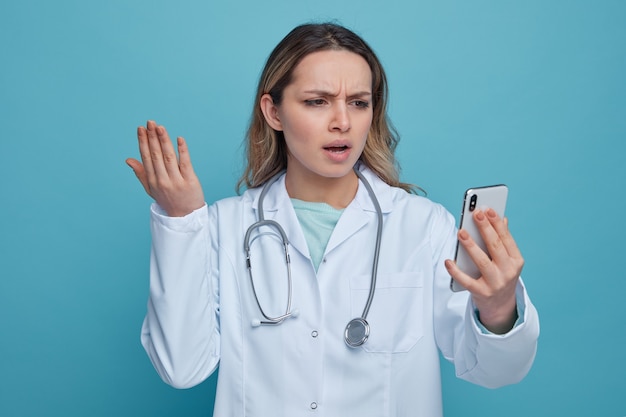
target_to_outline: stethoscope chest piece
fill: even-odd
[[[370,326],[364,318],[353,318],[347,325],[345,329],[344,336],[345,341],[348,346],[354,348],[358,347],[364,344],[367,340],[369,336],[370,330]]]

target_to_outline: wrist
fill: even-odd
[[[485,308],[483,309],[477,306],[476,315],[481,324],[489,331],[495,334],[504,334],[510,331],[514,326],[518,318],[517,304],[513,299],[513,303],[494,309]]]

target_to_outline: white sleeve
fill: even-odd
[[[153,203],[151,217],[152,245],[150,267],[150,288],[148,306],[141,333],[141,342],[157,372],[166,383],[178,388],[187,388],[198,384],[207,378],[216,368],[220,357],[219,345],[219,300],[217,282],[212,278],[211,267],[214,263],[217,243],[210,236],[211,227],[216,225],[213,211],[205,206],[184,217],[177,218],[167,217],[157,205]]]
[[[453,217],[447,213],[446,217],[433,226],[433,239],[441,238],[441,244],[434,247],[435,261],[434,305],[435,335],[439,348],[446,359],[454,363],[457,377],[486,387],[493,388],[516,383],[523,379],[530,369],[535,357],[539,332],[539,321],[537,312],[530,300],[521,279],[517,288],[517,299],[525,303],[518,309],[524,316],[517,326],[504,335],[487,334],[482,331],[475,321],[475,310],[468,291],[452,292],[449,287],[450,277],[444,265],[444,259],[453,259],[456,242],[456,231]]]

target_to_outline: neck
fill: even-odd
[[[322,202],[338,209],[342,209],[348,206],[356,194],[358,187],[358,178],[352,170],[347,174],[342,177],[335,178],[331,178],[313,175],[300,175],[290,172],[288,168],[285,180],[287,191],[290,197],[309,202]]]

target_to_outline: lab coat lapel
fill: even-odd
[[[326,253],[328,253],[341,244],[367,224],[371,217],[369,216],[367,212],[353,202],[345,210],[334,229],[326,248]]]
[[[376,210],[371,198],[365,187],[361,181],[359,181],[359,187],[355,197],[345,210],[334,230],[329,241],[325,252],[328,253],[348,239],[360,229],[370,222],[376,222]],[[378,178],[374,173],[361,164],[360,169],[372,187],[379,203],[383,214],[388,213],[391,209],[390,187]]]

